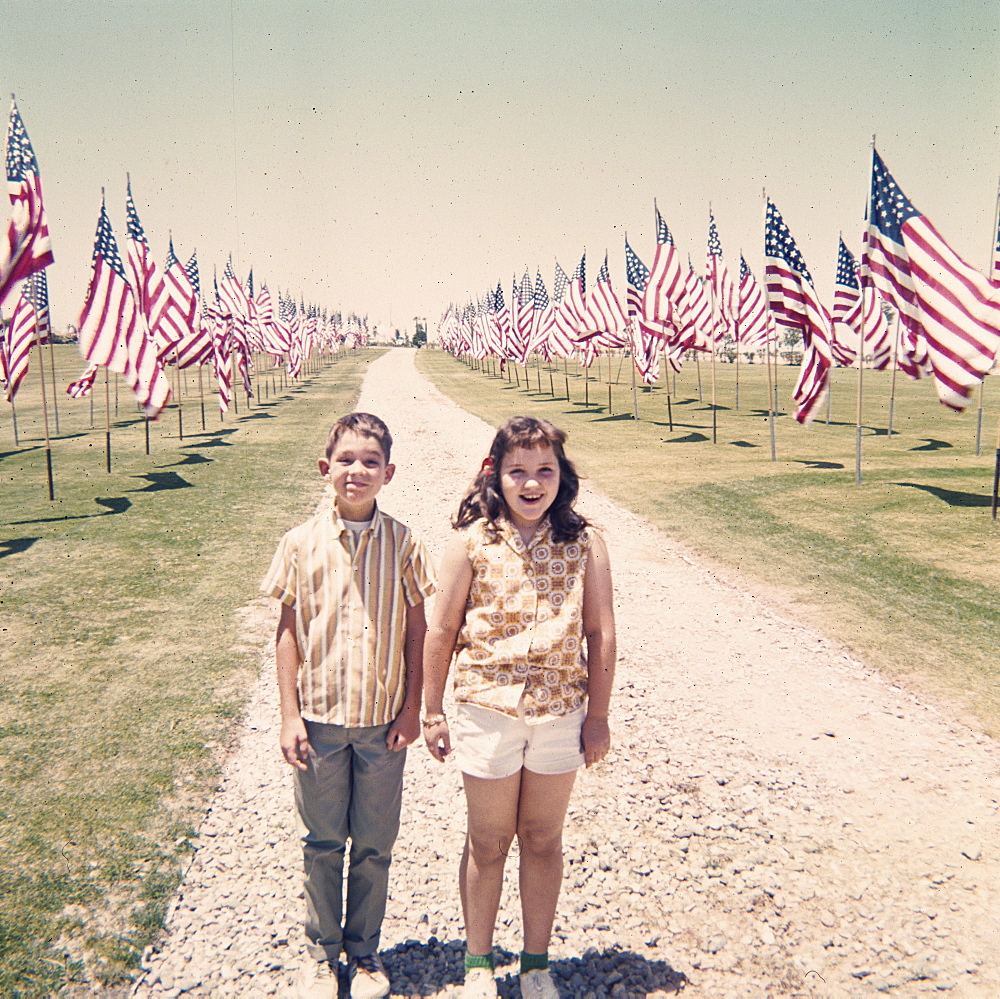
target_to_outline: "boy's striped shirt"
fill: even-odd
[[[371,525],[357,534],[345,527],[335,510],[323,512],[284,535],[260,589],[296,610],[296,636],[302,661],[298,681],[302,717],[308,720],[347,727],[367,727],[390,723],[401,709],[405,695],[404,647],[407,609],[421,602],[434,591],[432,563],[425,545],[404,525],[376,508]]]

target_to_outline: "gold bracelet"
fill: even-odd
[[[424,728],[428,728],[446,721],[446,715],[442,713],[424,717],[422,720],[422,725]]]

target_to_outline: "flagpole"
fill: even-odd
[[[106,470],[109,475],[111,472],[111,441],[110,418],[110,369],[105,365],[105,386],[106,408],[105,406],[106,420],[105,434],[106,442]]]
[[[665,365],[664,376],[664,380],[667,396],[667,404],[668,426],[669,431],[673,434],[672,405],[671,382],[671,375],[674,374],[674,390],[676,390],[676,380],[672,365],[667,361]],[[663,350],[664,358],[667,351]]]
[[[202,430],[206,431],[205,401],[203,379],[203,364],[199,362],[198,369],[198,375],[199,393],[201,416],[201,422]]]
[[[768,409],[768,416],[770,439],[771,461],[776,463],[775,409],[776,405],[777,373],[777,357],[775,357],[775,367],[773,380],[771,365],[771,337],[769,337],[765,325],[765,352],[767,375]],[[762,189],[764,224],[766,230],[767,201],[766,189]],[[778,326],[775,322],[774,349],[777,356],[777,337]],[[765,283],[766,289],[766,276],[767,272],[765,255],[764,267]],[[770,303],[769,299],[765,302],[770,310]]]
[[[48,415],[44,349],[42,343],[36,338],[35,342],[38,347],[38,354],[41,396],[43,405],[43,420],[45,439],[48,497],[50,501],[54,501],[54,487],[51,450],[51,444]]]
[[[10,400],[12,417],[12,427],[15,447],[19,447],[19,442],[17,422],[15,402],[13,395]]]
[[[57,399],[57,385],[54,356],[54,347],[53,343],[51,326],[50,324],[48,334],[48,339],[50,366],[52,381],[54,422],[56,434],[60,433]],[[38,314],[37,304],[37,300],[34,304],[36,305],[36,318]]]
[[[633,408],[633,419],[637,421],[639,420],[638,411],[636,377],[636,369],[634,361],[631,366],[631,381]]]
[[[175,380],[175,386],[176,400],[178,411],[178,437],[179,441],[183,441],[184,437],[183,428],[183,411],[182,406],[181,373],[177,350],[175,347],[174,354]]]
[[[863,374],[865,319],[865,287],[863,281],[859,281],[860,289],[860,321],[858,357],[857,407],[856,420],[856,484],[860,485],[862,481],[862,442],[863,432],[862,428],[863,412]]]
[[[896,326],[893,347],[892,372],[891,376],[890,397],[888,429],[888,437],[893,436],[896,375],[898,367],[898,355],[900,330],[899,312],[897,308],[896,321]]]

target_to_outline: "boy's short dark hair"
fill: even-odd
[[[389,430],[385,423],[378,417],[368,413],[358,412],[352,412],[338,419],[331,429],[326,444],[326,457],[328,461],[344,433],[352,431],[358,434],[372,438],[377,442],[384,455],[386,462],[389,463],[392,444],[392,438]]]

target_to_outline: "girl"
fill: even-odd
[[[437,600],[425,645],[425,740],[432,755],[442,763],[453,747],[462,771],[467,804],[467,837],[458,873],[467,938],[464,999],[492,999],[497,996],[492,947],[506,856],[515,834],[520,842],[519,882],[524,938],[519,972],[523,999],[557,999],[558,993],[548,970],[548,947],[562,875],[562,828],[577,767],[602,761],[610,746],[608,712],[616,656],[610,566],[604,541],[573,508],[580,480],[562,448],[567,435],[545,420],[516,416],[498,431],[474,484],[462,501],[453,525],[458,530],[442,559]],[[455,714],[451,728],[443,712],[443,696],[451,659],[456,649]]]

